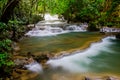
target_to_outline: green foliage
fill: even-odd
[[[87,23],[91,22],[95,22],[98,26],[99,23],[101,26],[107,26],[105,25],[112,26],[119,26],[120,18],[119,20],[120,14],[119,15],[120,11],[119,5],[120,7],[119,3],[120,5],[120,0],[109,0],[111,1],[105,0],[46,0],[48,1],[44,0],[43,1],[45,2],[38,5],[44,5],[41,7],[43,10],[44,6],[45,8],[44,10],[49,12],[55,14],[63,15],[65,19],[70,21],[74,21],[89,22]]]
[[[0,0],[0,16],[1,16],[3,9],[3,8],[7,2],[9,0]]]
[[[46,13],[57,14],[61,16],[62,14],[66,20],[71,21],[75,21],[88,22],[94,22],[101,25],[102,26],[106,25],[115,26],[119,26],[120,20],[120,0],[21,0],[19,6],[18,6],[14,9],[14,13],[11,20],[15,20],[19,21],[23,24],[35,23],[39,21],[39,20],[43,20],[44,14]],[[3,9],[8,0],[1,0],[0,3],[0,10],[1,12],[0,15],[3,11]],[[42,15],[39,15],[40,14]]]
[[[9,27],[10,33],[12,35],[9,35],[11,40],[13,41],[17,41],[16,42],[25,34],[26,28],[25,27],[20,24],[22,24],[21,21],[13,20],[9,20],[8,24],[7,25],[8,29]]]
[[[1,29],[0,35],[1,33],[0,38],[0,72],[1,70],[0,74],[0,78],[3,78],[8,77],[8,76],[11,72],[12,69],[11,68],[13,65],[14,64],[12,60],[11,59],[11,53],[10,55],[11,51],[11,44],[13,42],[9,39],[8,38],[9,35],[8,32],[9,31],[6,24],[0,22],[0,31]]]
[[[99,31],[99,30],[96,26],[97,24],[92,22],[90,23],[89,24],[88,31]]]
[[[6,39],[6,37],[9,37],[9,33],[7,25],[4,23],[0,22],[0,32],[1,36],[0,34],[0,40]]]
[[[32,15],[32,16],[29,20],[30,25],[31,24],[34,24],[44,19],[40,16],[42,15]]]
[[[4,66],[9,67],[10,67],[14,64],[13,61],[9,60],[8,59],[10,55],[7,54],[9,53],[4,53],[0,52],[0,67]]]
[[[56,14],[56,13],[59,14],[63,14],[66,10],[67,12],[67,10],[69,6],[70,1],[68,0],[52,0],[53,4],[52,2],[49,6],[51,10],[51,13]]]
[[[0,42],[0,48],[1,50],[0,51],[10,51],[11,49],[11,45],[10,47],[11,41],[12,40],[6,39],[1,41]],[[3,50],[3,48],[4,48],[4,49]]]

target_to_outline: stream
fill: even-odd
[[[61,67],[63,68],[61,69],[68,71],[68,72],[77,73],[92,72],[96,72],[101,73],[99,72],[114,73],[120,73],[120,69],[119,71],[120,65],[119,61],[120,57],[120,41],[116,39],[113,37],[107,37],[101,40],[103,41],[99,43],[94,43],[89,47],[91,48],[89,48],[83,52],[78,52],[77,54],[61,58],[61,59],[54,60],[50,60],[46,63],[49,64],[50,64],[52,68]]]
[[[45,76],[42,76],[42,80],[54,80],[53,77],[53,76],[57,74],[60,76],[56,76],[60,78],[64,75],[64,76],[70,74],[78,74],[95,73],[99,73],[104,74],[102,73],[116,74],[120,75],[120,62],[119,64],[120,56],[120,41],[118,40],[114,37],[108,36],[110,37],[103,38],[101,42],[96,43],[92,43],[90,47],[85,50],[81,52],[76,52],[76,54],[63,57],[59,59],[51,59],[46,63],[49,67],[49,69],[47,69],[43,70],[43,75]],[[56,46],[52,46],[49,48],[45,48],[45,46],[44,45],[43,50],[44,52],[44,48],[49,51],[50,49],[55,47],[55,51],[59,46],[56,49]],[[32,48],[28,50],[33,50],[33,53],[37,49],[33,48]],[[26,45],[29,44],[29,40],[31,41],[32,40],[31,37],[28,41],[27,39],[28,44],[27,42]],[[41,80],[41,75],[40,77],[36,80]],[[72,34],[81,34],[79,33],[69,33]],[[39,40],[34,43],[40,45],[37,42],[39,41]],[[46,39],[46,37],[42,37],[42,39]],[[37,47],[39,49],[38,52],[42,50],[41,49]],[[34,40],[36,39],[36,40],[38,39],[33,37]],[[67,49],[71,49],[73,47],[71,47]],[[67,34],[61,34],[64,35],[69,35]],[[51,35],[51,38],[49,37],[51,40],[52,36]],[[75,41],[74,44],[76,44]],[[77,46],[80,44],[76,43],[78,44]],[[81,33],[84,34],[86,33]],[[24,41],[26,42],[25,39]],[[32,46],[33,47],[36,45]],[[55,39],[57,39],[56,37]],[[47,40],[49,40],[48,38]],[[56,78],[55,80],[57,80]],[[66,80],[65,78],[64,80]]]
[[[81,52],[79,50],[73,55],[66,56],[58,59],[50,59],[46,64],[48,65],[49,69],[47,69],[43,70],[43,75],[38,77],[36,80],[72,80],[72,78],[70,79],[64,79],[62,78],[66,78],[62,76],[67,76],[71,74],[76,75],[76,74],[93,73],[105,73],[116,74],[120,75],[120,62],[119,64],[120,56],[120,40],[118,40],[113,36],[110,36],[103,38],[101,42],[93,43],[90,46],[90,47]],[[88,32],[85,30],[83,31],[81,27],[82,26],[75,25],[70,25],[67,30],[63,29],[59,27],[53,27],[45,26],[44,29],[38,28],[34,30],[32,30],[32,32],[25,33],[30,36],[32,36],[24,39],[20,42],[21,54],[26,54],[27,52],[31,52],[35,54],[46,53],[54,54],[55,53],[62,51],[68,51],[72,49],[78,48],[81,46],[83,46],[86,41],[90,41],[88,39],[92,40],[93,39],[100,34],[93,32]],[[73,80],[75,77],[76,76],[73,76]],[[82,80],[80,79],[74,79],[77,80]],[[81,38],[83,39],[81,42]],[[57,78],[57,79],[55,78],[56,76]],[[104,79],[99,79],[102,80]],[[72,28],[70,27],[72,26]]]

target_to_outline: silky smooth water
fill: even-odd
[[[61,67],[63,70],[73,73],[81,73],[85,72],[86,74],[86,72],[91,73],[91,72],[100,73],[120,73],[120,61],[119,63],[120,59],[120,41],[116,39],[114,38],[116,37],[107,37],[103,39],[102,42],[98,43],[96,43],[92,44],[90,48],[89,48],[83,52],[78,53],[74,55],[69,56],[61,58],[62,59],[50,60],[46,63],[50,65],[51,65],[52,69],[53,68]]]
[[[108,73],[109,74],[120,75],[120,61],[119,63],[120,59],[120,40],[118,40],[114,37],[107,37],[101,40],[103,41],[98,43],[93,43],[90,47],[83,52],[79,52],[73,55],[68,56],[58,59],[53,59],[49,60],[46,64],[48,64],[49,65],[51,69],[49,70],[44,70],[44,75],[43,80],[49,80],[47,79],[52,80],[69,80],[70,76],[67,76],[71,74],[75,76],[70,77],[74,79],[70,79],[73,80],[83,80],[80,78],[75,78],[78,77],[74,75],[76,75],[81,76],[79,75],[84,74],[84,76],[88,73],[103,74],[107,74],[105,75],[103,76],[107,76]],[[40,77],[36,80],[40,80],[42,78]],[[55,79],[54,79],[55,75],[59,75],[55,77],[57,78]],[[104,79],[98,79],[101,80],[106,80]],[[95,80],[97,80],[96,78]]]
[[[93,40],[98,37],[99,37],[103,36],[99,33],[93,32],[72,32],[70,33],[62,34],[54,36],[38,37],[29,37],[24,39],[20,42],[21,54],[27,54],[25,53],[30,52],[34,54],[42,52],[40,53],[51,53],[49,54],[63,51],[67,51],[69,50],[78,48],[85,45],[85,43],[91,40]]]
[[[54,80],[52,79],[51,79],[54,74],[63,74],[73,73],[71,74],[78,73],[105,73],[120,74],[120,40],[119,40],[114,37],[105,37],[107,38],[103,38],[101,42],[96,43],[92,43],[89,48],[88,48],[82,52],[78,52],[75,54],[60,58],[61,59],[53,59],[49,60],[46,64],[48,65],[50,69],[46,70],[43,70],[43,75],[44,75],[42,80]],[[87,39],[93,39],[98,36],[101,36],[97,33],[83,32],[78,32],[74,33],[71,33],[63,34],[55,36],[39,37],[32,37],[23,39],[20,43],[21,49],[21,54],[24,54],[28,52],[36,53],[41,52],[46,52],[46,51],[50,53],[60,51],[58,50],[63,51],[80,47],[80,46],[84,45],[84,41],[90,41]],[[42,78],[41,77],[36,80],[40,80]],[[81,37],[84,40],[82,41],[81,42]]]

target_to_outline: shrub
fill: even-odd
[[[11,59],[11,42],[13,42],[9,39],[8,38],[9,34],[8,33],[9,30],[6,29],[8,29],[6,24],[5,26],[5,24],[0,22],[0,35],[1,33],[0,38],[0,79],[4,80],[5,78],[10,76],[12,70],[13,62]]]
[[[89,27],[87,28],[89,32],[90,31],[99,31],[99,29],[97,28],[95,23],[91,22],[90,24],[89,22]]]
[[[33,24],[38,22],[39,21],[43,20],[44,19],[40,16],[42,15],[32,15],[32,16],[29,21],[30,24]]]

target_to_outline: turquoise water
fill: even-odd
[[[120,59],[120,41],[115,39],[113,39],[111,38],[106,41],[110,42],[104,46],[103,45],[103,49],[102,47],[98,53],[99,53],[99,54],[95,56],[89,58],[93,61],[92,62],[89,66],[90,67],[94,67],[94,69],[92,69],[93,71],[98,72],[105,72],[116,73],[120,73],[120,61],[119,63]]]
[[[21,54],[27,54],[25,53],[30,52],[34,54],[42,52],[40,53],[54,53],[58,52],[65,51],[81,47],[82,46],[87,42],[90,40],[92,40],[97,37],[99,36],[103,36],[99,33],[95,32],[72,32],[70,33],[62,34],[55,36],[38,37],[29,37],[24,39],[20,42]]]
[[[76,54],[63,57],[59,59],[53,59],[49,60],[46,64],[48,64],[50,69],[47,69],[43,70],[43,75],[41,79],[41,75],[37,80],[53,80],[55,79],[51,79],[53,75],[58,74],[66,74],[73,73],[71,74],[78,73],[105,73],[120,74],[120,40],[118,40],[114,37],[105,37],[107,38],[103,38],[101,42],[97,43],[92,43],[90,47],[84,51],[82,52],[77,52]],[[37,37],[25,38],[25,39],[21,41],[21,50],[22,48],[21,54],[26,53],[29,51],[33,52],[34,53],[38,52],[47,51],[51,53],[52,52],[55,50],[56,53],[57,51],[57,49],[62,51],[67,49],[68,50],[74,48],[80,47],[82,42],[84,46],[84,42],[82,40],[80,43],[81,38],[83,38],[85,40],[89,39],[93,36],[95,37],[99,35],[100,34],[93,33],[85,32],[83,33],[69,33],[55,36],[41,37]]]
[[[120,74],[120,40],[118,40],[113,37],[107,37],[102,40],[102,42],[98,43],[96,43],[92,44],[90,48],[89,48],[83,52],[78,52],[77,54],[61,58],[62,59],[52,60],[48,61],[48,64],[51,65],[52,68],[62,67],[63,69],[63,70],[73,73],[84,73],[88,72],[92,73],[90,72],[101,73],[115,73]]]

